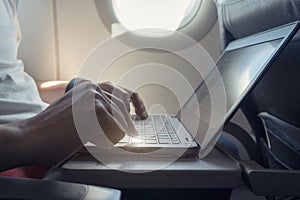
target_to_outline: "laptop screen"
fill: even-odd
[[[214,145],[217,140],[222,125],[237,107],[245,95],[254,84],[258,77],[265,68],[272,57],[279,47],[284,37],[270,41],[262,42],[225,51],[219,60],[216,65],[205,79],[205,82],[201,83],[196,90],[195,94],[190,98],[186,104],[181,110],[178,117],[187,130],[191,133],[202,148],[206,149],[208,144]]]

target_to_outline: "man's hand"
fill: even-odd
[[[146,119],[148,116],[144,105],[142,100],[139,96],[138,93],[131,91],[127,89],[113,84],[114,83],[109,82],[106,82],[98,84],[101,89],[114,96],[122,100],[128,111],[129,113],[130,111],[130,102],[134,106],[136,115],[141,119]]]
[[[128,90],[114,86],[109,83],[100,84],[101,88],[98,86],[87,81],[76,85],[74,89],[68,92],[52,104],[45,110],[36,116],[30,119],[17,122],[12,125],[22,132],[16,138],[17,141],[22,140],[19,148],[15,148],[15,154],[21,154],[17,158],[22,158],[22,161],[17,161],[9,166],[17,166],[27,164],[42,164],[51,165],[57,163],[83,146],[83,143],[95,138],[100,134],[98,130],[94,130],[88,126],[89,116],[96,116],[101,128],[112,143],[116,143],[125,136],[125,132],[134,135],[136,134],[129,112],[129,102],[132,102],[136,110],[137,115],[142,118],[146,118],[147,114],[142,101],[137,94]],[[87,123],[85,136],[79,138],[74,120],[73,106],[79,109],[81,116],[88,116],[83,118]]]

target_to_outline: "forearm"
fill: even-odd
[[[12,124],[0,125],[0,171],[22,166],[31,165],[38,165],[51,166],[58,163],[68,156],[82,147],[82,143],[77,133],[73,120],[70,116],[71,115],[63,110],[64,105],[62,102],[59,106],[58,110],[47,109],[36,117],[26,120],[19,121]]]
[[[78,150],[83,146],[82,142],[79,137],[73,120],[72,107],[73,98],[71,93],[69,93],[64,95],[52,104],[45,110],[43,112],[32,118],[5,125],[0,125],[0,171],[16,167],[28,165],[45,165],[49,166],[54,165],[61,161],[71,154]],[[91,92],[88,87],[86,90],[82,90],[82,94],[75,94],[84,97],[86,97],[87,92]],[[79,100],[82,98],[77,98],[75,99]],[[82,103],[86,102],[82,99]]]
[[[132,101],[136,109],[139,109],[140,117],[145,118],[147,113],[145,112],[143,104],[137,94],[113,87],[110,95],[108,96],[109,90],[105,93],[92,83],[84,81],[76,86],[78,89],[76,93],[68,92],[63,95],[42,112],[36,116],[32,118],[7,125],[0,125],[0,170],[9,169],[15,167],[27,165],[46,165],[50,166],[56,164],[80,149],[86,142],[99,136],[103,133],[89,124],[94,120],[95,113],[103,132],[114,144],[124,137],[125,133],[124,130],[135,132],[129,127],[134,127],[127,109],[125,102],[129,104],[129,100]],[[81,126],[84,125],[85,133],[79,136],[75,125],[73,111],[75,105],[77,112],[81,114]],[[119,91],[122,100],[119,100],[118,97],[112,96],[115,90]],[[126,118],[127,126],[117,120]],[[66,83],[59,85],[63,94]],[[112,99],[117,101],[114,103]]]
[[[1,171],[19,166],[26,165],[30,158],[28,153],[31,149],[24,150],[24,135],[19,127],[15,124],[10,124],[8,125],[0,125],[0,171]]]

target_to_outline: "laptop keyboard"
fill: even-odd
[[[129,143],[142,144],[181,144],[181,143],[175,131],[171,125],[167,117],[163,116],[155,115],[154,116],[150,116],[145,120],[134,120],[134,125],[138,133],[138,136],[134,137],[132,137],[127,135],[118,143],[126,143],[131,144]]]

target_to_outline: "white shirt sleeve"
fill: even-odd
[[[0,0],[0,72],[0,123],[9,123],[18,120],[29,118],[39,113],[48,106],[48,105],[41,101],[34,81],[28,74],[24,72],[24,66],[22,61],[17,59],[17,52],[21,36],[17,16],[17,6],[18,0]]]

